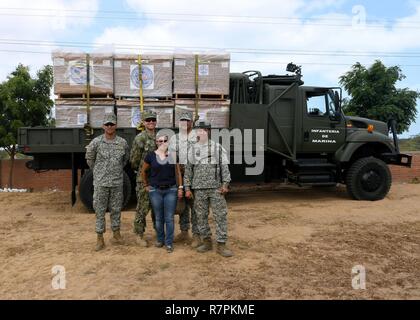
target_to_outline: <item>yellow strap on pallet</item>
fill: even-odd
[[[142,75],[142,58],[140,53],[138,56],[138,67],[139,87],[139,96],[140,106],[139,104],[140,110],[140,119],[143,115],[144,107],[143,86]],[[142,120],[139,124],[138,122],[137,128],[139,131],[143,131],[144,130],[144,126]]]
[[[87,107],[87,123],[90,124],[90,83],[90,56],[88,53],[86,56],[86,89],[87,99],[86,103]]]
[[[93,130],[90,124],[90,113],[91,109],[90,102],[90,89],[91,91],[90,84],[90,56],[88,53],[86,56],[86,97],[87,117],[87,122],[84,126],[86,138],[87,141],[90,141],[93,134]]]
[[[199,63],[198,54],[196,54],[195,57],[195,111],[194,122],[198,120],[199,119],[198,112],[198,96],[199,74]]]

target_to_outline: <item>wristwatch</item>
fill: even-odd
[[[177,187],[179,188],[177,189],[181,189],[185,188],[181,185]]]

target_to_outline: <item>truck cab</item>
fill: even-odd
[[[395,128],[395,122],[386,123],[369,119],[345,116],[341,108],[342,90],[337,87],[329,88],[305,86],[301,78],[300,67],[288,65],[288,70],[296,73],[292,75],[275,75],[263,76],[257,71],[248,71],[241,74],[234,74],[231,78],[231,127],[245,129],[264,129],[265,171],[261,178],[265,181],[272,181],[276,179],[283,179],[301,186],[334,186],[340,183],[346,184],[351,198],[361,200],[378,200],[384,198],[390,188],[392,178],[387,164],[411,167],[411,156],[400,153]],[[256,151],[258,146],[254,145],[250,149]],[[391,131],[392,137],[388,136]]]

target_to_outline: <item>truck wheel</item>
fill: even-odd
[[[367,200],[374,201],[383,199],[386,196],[390,189],[392,181],[391,173],[387,165],[380,159],[372,157],[365,157],[367,158],[362,158],[353,163],[347,173],[346,180],[347,190],[350,196],[356,200]]]
[[[92,213],[94,212],[93,205],[93,195],[94,191],[93,180],[93,172],[88,169],[82,177],[80,182],[79,193],[80,198],[82,202],[88,210]],[[126,207],[130,199],[131,193],[131,183],[129,177],[125,171],[123,176],[124,182],[123,189],[124,197],[123,208]]]

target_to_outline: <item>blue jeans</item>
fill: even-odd
[[[155,217],[157,241],[165,244],[165,246],[173,246],[174,230],[174,214],[176,209],[177,203],[177,186],[173,186],[168,189],[162,189],[150,187],[149,196]]]

